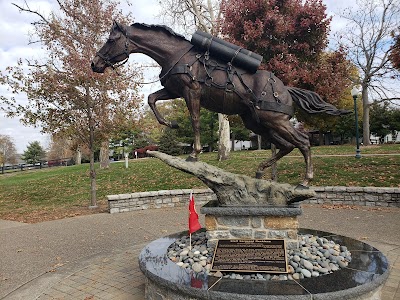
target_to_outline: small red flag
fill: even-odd
[[[190,194],[189,211],[189,232],[190,234],[202,228],[198,220],[198,215],[196,211],[195,206],[194,197],[192,193]]]
[[[195,278],[192,274],[191,279],[191,287],[198,288],[199,288],[199,289],[203,287],[203,280]]]

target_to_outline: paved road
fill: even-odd
[[[156,209],[116,214],[99,214],[33,224],[24,224],[0,220],[0,299],[84,299],[89,295],[96,295],[95,299],[143,299],[144,279],[137,267],[137,255],[146,243],[159,237],[186,229],[187,215],[187,208],[174,208],[172,209]],[[301,227],[333,232],[362,240],[375,246],[387,255],[393,267],[391,275],[384,290],[385,299],[400,299],[399,283],[400,279],[400,209],[378,210],[360,206],[357,210],[349,209],[325,209],[320,206],[305,205],[300,221]]]

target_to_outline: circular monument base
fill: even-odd
[[[247,300],[256,299],[283,299],[287,300],[318,299],[346,299],[351,300],[380,299],[381,288],[388,276],[389,268],[387,259],[380,251],[373,247],[360,241],[327,232],[305,229],[299,229],[298,234],[309,234],[330,239],[341,245],[345,245],[352,254],[352,260],[347,267],[323,276],[298,280],[276,281],[269,281],[241,280],[225,278],[219,278],[201,273],[196,273],[180,267],[169,259],[167,255],[167,248],[178,238],[186,234],[186,232],[170,235],[151,242],[142,251],[139,257],[140,268],[146,277],[146,299],[169,300],[198,299],[211,299],[215,300],[230,299],[234,300],[239,299]]]

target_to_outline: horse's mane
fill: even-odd
[[[184,36],[177,33],[173,31],[170,27],[163,25],[158,25],[150,24],[152,25],[141,23],[134,23],[130,25],[132,26],[130,27],[138,27],[142,29],[151,29],[160,30],[166,32],[166,33],[184,40],[186,40],[186,38]]]

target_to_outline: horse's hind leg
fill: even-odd
[[[184,92],[184,96],[191,118],[192,125],[194,133],[194,137],[193,150],[192,152],[186,160],[187,161],[198,161],[198,155],[202,149],[200,137],[200,91],[197,89],[192,89]]]
[[[310,182],[313,178],[313,167],[311,159],[311,149],[308,135],[297,130],[290,125],[294,138],[294,140],[299,143],[294,145],[299,149],[303,156],[305,161],[306,167],[306,171],[305,176],[303,182],[299,185],[306,187],[307,187]]]
[[[302,153],[305,160],[306,166],[306,172],[305,177],[301,185],[306,186],[308,186],[309,182],[313,179],[313,167],[311,159],[311,152],[310,145],[308,137],[307,136],[306,142],[307,140],[307,144],[303,144],[299,147],[298,147],[301,152]]]
[[[156,118],[160,124],[165,125],[172,128],[176,128],[177,126],[176,122],[172,121],[173,122],[167,122],[162,116],[159,112],[155,104],[158,100],[168,100],[177,98],[175,97],[168,92],[165,88],[153,93],[148,96],[148,103],[154,114]]]
[[[289,121],[283,121],[278,123],[281,126],[276,126],[274,129],[279,136],[296,147],[300,150],[304,158],[306,165],[306,171],[304,179],[301,185],[304,186],[308,186],[309,182],[313,179],[313,169],[311,160],[311,156],[310,143],[307,135],[297,130],[291,125]]]
[[[260,135],[267,140],[273,142],[279,150],[278,153],[269,159],[261,163],[258,168],[256,174],[256,178],[260,178],[264,175],[265,169],[269,167],[276,162],[281,158],[289,153],[294,149],[293,145],[282,138],[276,132],[264,125],[260,122],[258,122],[253,118],[252,114],[248,113],[249,114],[244,114],[240,115],[246,128],[251,130],[255,133]]]
[[[263,175],[265,171],[265,169],[271,166],[275,163],[281,158],[290,153],[295,147],[290,143],[283,139],[278,135],[274,132],[270,131],[271,133],[269,137],[269,138],[273,144],[274,143],[279,150],[277,154],[273,156],[268,160],[264,161],[260,164],[256,173],[256,178],[262,178]]]

